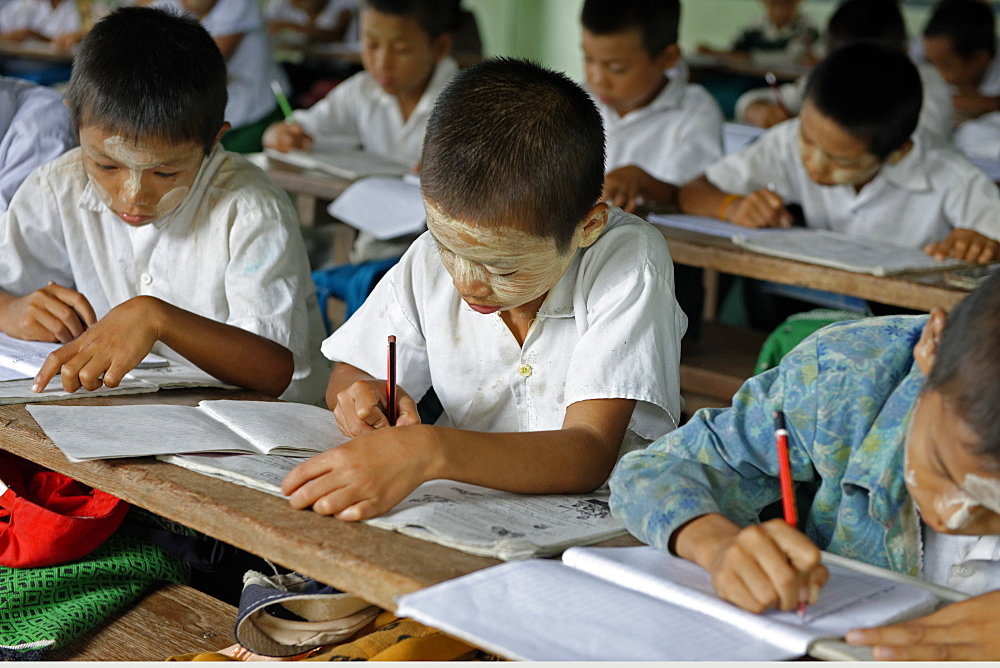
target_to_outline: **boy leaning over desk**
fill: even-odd
[[[987,176],[954,148],[916,131],[921,105],[921,82],[915,66],[903,52],[879,44],[857,43],[840,48],[822,61],[811,74],[800,116],[769,129],[749,146],[714,163],[703,175],[682,187],[679,194],[680,208],[687,213],[715,216],[747,227],[786,227],[792,222],[786,203],[800,203],[808,227],[831,230],[897,245],[918,248],[937,258],[952,257],[985,264],[1000,257],[1000,193]]]
[[[326,366],[317,351],[322,330],[303,244],[290,201],[259,169],[218,145],[226,129],[226,65],[214,41],[197,21],[146,8],[124,8],[101,20],[82,42],[66,97],[81,146],[34,171],[19,189],[0,221],[0,331],[22,339],[65,343],[51,354],[36,378],[35,391],[41,391],[58,372],[66,391],[114,386],[151,351],[191,363],[224,382],[292,400],[318,402]]]
[[[777,367],[747,381],[733,399],[732,408],[699,410],[688,424],[658,440],[646,450],[625,455],[611,479],[612,510],[640,540],[695,562],[709,571],[718,595],[748,610],[793,609],[801,602],[814,603],[827,577],[820,550],[920,577],[974,596],[922,618],[882,628],[851,630],[848,643],[873,646],[876,659],[1000,659],[1000,629],[996,614],[1000,584],[1000,373],[1000,276],[993,275],[947,315],[937,308],[928,316],[895,316],[831,325],[800,343]],[[784,412],[793,481],[813,494],[798,531],[779,519],[759,523],[758,513],[781,497],[773,411]]]
[[[428,229],[379,283],[359,311],[323,343],[323,352],[336,363],[325,395],[342,431],[353,439],[296,467],[281,486],[293,505],[346,520],[359,520],[385,513],[425,480],[443,478],[519,493],[589,492],[603,484],[621,453],[641,446],[677,425],[679,409],[679,342],[687,320],[674,301],[672,266],[664,237],[645,221],[600,202],[604,171],[604,138],[600,115],[585,92],[564,76],[525,61],[498,58],[461,70],[441,94],[428,124],[422,159],[422,185]],[[386,339],[396,336],[399,417],[394,428],[387,418]],[[416,404],[432,385],[444,409],[435,425],[420,424]]]

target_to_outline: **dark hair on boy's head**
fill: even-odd
[[[208,153],[224,123],[227,100],[225,61],[214,41],[198,20],[150,8],[129,7],[119,9],[97,23],[81,43],[66,94],[74,127],[95,126],[133,139],[154,137],[176,143],[199,142]]]
[[[361,9],[370,9],[382,13],[397,16],[410,17],[416,20],[422,29],[427,32],[432,40],[444,34],[452,31],[456,26],[459,4],[450,0],[361,0]]]
[[[577,227],[601,196],[604,176],[604,134],[601,116],[588,95],[566,76],[522,59],[501,58],[486,60],[460,71],[440,94],[427,125],[421,163],[421,180],[424,197],[452,217],[485,225],[519,229],[544,238],[552,238],[561,252],[567,249]]]
[[[888,47],[905,50],[907,46],[907,36],[905,24],[897,2],[893,0],[844,0],[829,19],[826,38],[829,49],[833,50],[852,43],[864,41],[880,43]]]
[[[941,0],[933,11],[923,33],[925,37],[945,37],[949,39],[955,52],[966,60],[978,51],[987,51],[992,57],[996,51],[995,17],[991,5],[977,0]]]
[[[907,142],[917,127],[922,103],[922,84],[916,68],[907,55],[900,50],[869,42],[858,42],[834,51],[820,62],[810,74],[805,94],[819,112],[834,121],[851,136],[866,143],[873,154],[883,161]]]
[[[936,358],[925,384],[924,391],[938,391],[951,402],[957,412],[981,439],[979,454],[992,456],[1000,469],[1000,359],[1000,272],[993,272],[984,282],[958,304],[948,316],[936,353]]]
[[[585,0],[581,15],[581,22],[584,28],[596,35],[607,35],[635,29],[641,33],[644,47],[652,59],[659,56],[665,48],[677,43],[680,17],[680,0]]]

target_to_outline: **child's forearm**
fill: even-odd
[[[373,376],[349,364],[342,362],[338,362],[334,367],[331,373],[328,383],[325,396],[326,402],[328,407],[331,411],[335,409],[338,395],[357,381],[375,380]]]
[[[202,370],[227,383],[277,397],[287,388],[294,370],[294,359],[292,353],[282,345],[246,330],[200,316],[157,299],[148,298],[150,315],[158,332],[158,339]]]
[[[706,176],[702,175],[679,188],[678,201],[681,211],[685,213],[707,216],[725,218],[726,211],[719,210],[728,208],[726,203],[731,203],[735,199],[712,184]]]
[[[552,493],[582,493],[592,491],[606,481],[614,465],[636,401],[622,399],[604,399],[579,402],[568,407],[563,429],[545,431],[509,433],[485,433],[430,426],[412,427],[428,463],[427,479],[445,478],[517,493],[537,494]]]

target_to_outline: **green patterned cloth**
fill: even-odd
[[[187,564],[147,542],[117,532],[89,555],[76,561],[55,566],[35,568],[18,568],[0,567],[0,659],[40,659],[40,652],[60,647],[82,635],[138,598],[146,588],[157,581],[187,582],[191,573]]]

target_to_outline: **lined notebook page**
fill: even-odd
[[[208,414],[248,441],[254,444],[259,451],[266,453],[280,448],[281,452],[300,451],[309,454],[323,452],[348,440],[339,430],[333,412],[321,407],[299,403],[221,400],[209,401],[200,402],[199,407]]]
[[[503,564],[400,597],[396,614],[408,616],[502,656],[522,660],[594,661],[777,660],[798,656],[717,620],[615,585],[551,560],[529,560]]]

